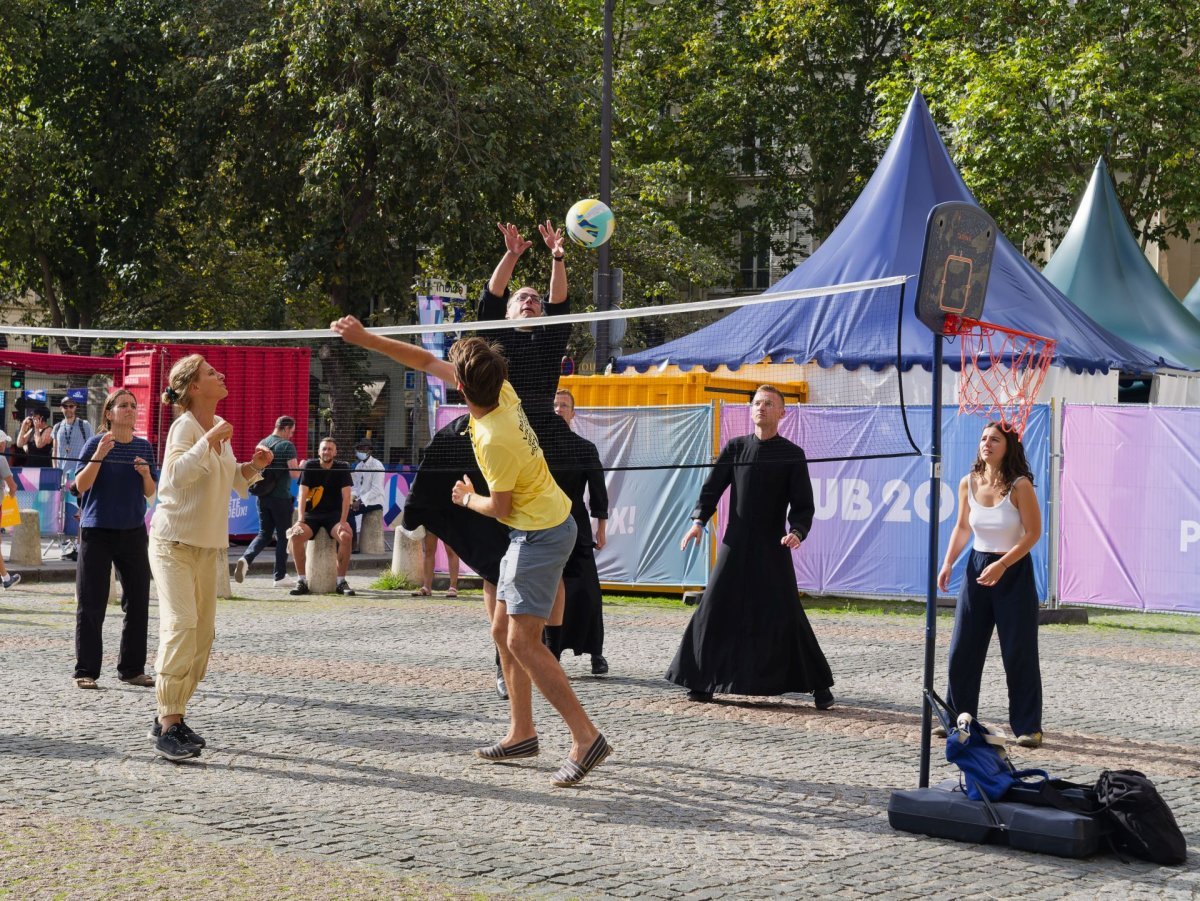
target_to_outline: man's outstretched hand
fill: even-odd
[[[504,237],[506,249],[509,252],[519,257],[523,253],[532,246],[532,242],[524,239],[521,235],[516,225],[511,223],[497,223],[498,228]]]
[[[361,346],[365,345],[369,335],[362,323],[356,317],[349,315],[331,322],[330,326],[331,330],[340,336],[348,343]]]
[[[543,224],[539,224],[538,228],[544,242],[553,256],[561,256],[565,251],[564,236],[561,229],[556,229],[549,219]]]

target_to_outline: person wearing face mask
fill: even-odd
[[[353,542],[353,553],[360,553],[358,537],[362,516],[369,511],[382,510],[385,497],[385,475],[383,463],[373,456],[371,442],[364,439],[355,446],[356,463],[353,468],[352,483],[351,513],[349,520]]]

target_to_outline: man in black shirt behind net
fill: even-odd
[[[498,522],[453,505],[450,498],[454,483],[466,473],[481,492],[487,493],[466,433],[469,416],[462,416],[438,431],[428,446],[405,506],[402,525],[410,533],[423,526],[440,538],[485,580],[485,595],[493,591],[499,576],[499,563],[508,547],[507,529]],[[571,434],[568,426],[553,411],[561,364],[572,331],[569,324],[534,327],[514,327],[479,333],[484,339],[501,344],[508,362],[509,378],[552,470],[573,464],[569,456]],[[549,291],[544,299],[535,288],[524,286],[511,293],[509,285],[519,259],[532,245],[513,224],[498,225],[507,247],[480,296],[476,318],[481,321],[505,319],[515,321],[565,314],[569,309],[563,233],[547,221],[538,230],[552,258]],[[555,606],[561,618],[561,603]]]

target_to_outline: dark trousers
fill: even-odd
[[[359,522],[361,518],[365,513],[377,510],[382,510],[382,505],[361,506],[358,510],[351,512],[348,520],[352,533],[352,547],[357,547],[358,543]]]
[[[1037,732],[1042,730],[1042,693],[1038,649],[1038,602],[1031,559],[1028,554],[1007,570],[993,587],[980,586],[977,581],[980,572],[1001,556],[972,550],[957,603],[949,655],[947,705],[956,712],[978,716],[978,704],[983,667],[994,628],[998,633],[1009,696],[1009,722],[1015,736]]]
[[[286,535],[292,524],[293,500],[289,498],[265,497],[256,498],[257,502],[260,524],[259,532],[243,554],[249,564],[263,550],[274,535],[275,539],[274,580],[283,580],[287,573],[288,541]]]
[[[76,577],[77,606],[75,678],[98,678],[101,672],[103,651],[102,630],[108,602],[111,568],[115,566],[120,579],[122,590],[121,606],[124,613],[117,670],[120,678],[131,678],[145,673],[150,578],[147,532],[145,526],[131,529],[85,528],[81,530]]]

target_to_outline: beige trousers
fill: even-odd
[[[187,704],[205,673],[215,633],[217,549],[196,547],[172,541],[163,541],[152,538],[150,542],[150,567],[156,585],[159,607],[159,644],[156,662],[156,688],[158,716],[185,715]]]

